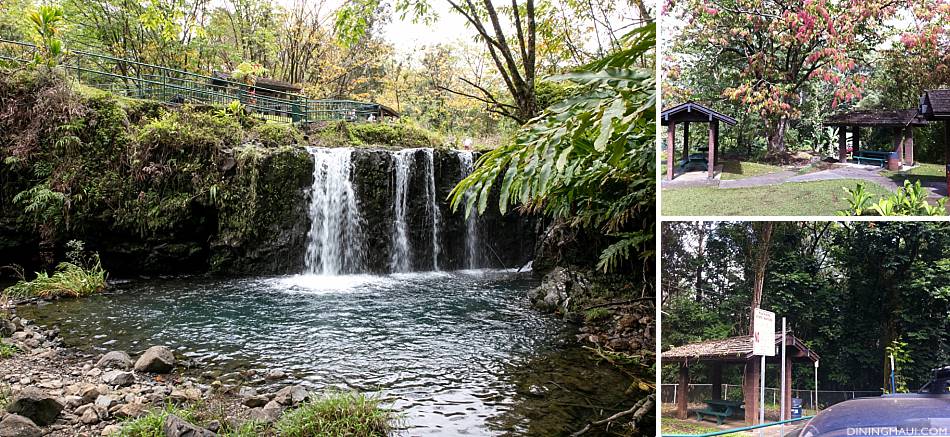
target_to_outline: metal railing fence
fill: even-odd
[[[816,404],[822,408],[848,400],[863,397],[871,397],[883,395],[882,390],[819,390],[816,402],[815,390],[798,389],[792,389],[792,397],[802,399],[804,408],[815,410]],[[711,398],[712,384],[689,384],[688,403],[702,403],[706,400]],[[661,384],[661,403],[675,403],[679,395],[677,384]],[[722,384],[722,395],[724,399],[742,401],[742,386],[735,384]],[[766,403],[779,404],[780,398],[779,389],[766,387]]]
[[[209,76],[187,71],[78,50],[69,50],[59,64],[65,71],[75,77],[80,83],[129,97],[175,103],[195,103],[217,105],[226,105],[234,101],[240,102],[247,110],[255,113],[266,119],[299,123],[335,120],[364,121],[373,117],[380,118],[380,104],[349,100],[313,99],[303,95],[243,83],[220,77]],[[0,60],[7,64],[22,65],[32,62],[38,48],[32,43],[0,39]]]

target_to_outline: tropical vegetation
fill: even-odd
[[[932,369],[950,363],[950,318],[950,287],[950,228],[943,222],[885,221],[863,222],[665,222],[662,226],[662,306],[664,311],[662,349],[693,342],[750,334],[750,308],[761,307],[787,318],[788,328],[821,357],[817,383],[822,390],[878,390],[889,386],[889,354],[895,353],[901,386],[914,391],[930,379]],[[794,366],[795,389],[814,388],[814,369],[809,366]],[[705,383],[705,373],[700,368],[691,370],[692,383]],[[663,382],[675,381],[675,368],[664,368]],[[739,383],[739,373],[725,372],[726,383]],[[768,386],[776,387],[775,374],[770,372]]]

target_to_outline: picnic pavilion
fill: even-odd
[[[741,366],[743,373],[742,391],[745,423],[751,425],[757,422],[759,410],[760,356],[753,355],[753,341],[750,335],[720,339],[678,346],[662,353],[661,364],[679,364],[678,383],[677,392],[682,394],[676,398],[676,417],[685,420],[688,416],[688,391],[691,366],[702,362],[708,374],[708,381],[712,386],[711,401],[722,401],[722,375],[724,366]],[[785,337],[786,359],[785,390],[783,395],[785,399],[785,418],[791,417],[792,380],[792,367],[794,362],[815,363],[820,358],[799,339],[789,333]],[[777,349],[775,357],[766,357],[766,368],[770,365],[781,367],[782,334],[777,332],[775,343]],[[716,413],[704,415],[715,417]],[[718,403],[709,401],[710,406]]]
[[[702,105],[691,101],[662,111],[661,116],[661,125],[668,127],[667,152],[667,177],[669,181],[673,179],[675,165],[679,165],[684,170],[693,163],[705,165],[709,178],[715,178],[715,167],[718,162],[719,128],[721,122],[734,126],[738,122],[733,118]],[[690,155],[690,123],[708,123],[708,147],[699,149],[699,153]],[[680,164],[675,158],[675,141],[677,124],[683,126],[683,157]]]
[[[852,154],[853,159],[859,163],[872,164],[886,167],[889,151],[860,150],[861,134],[862,128],[887,129],[892,133],[893,142],[891,146],[892,150],[897,153],[899,163],[910,166],[914,164],[914,128],[927,125],[927,121],[921,117],[916,109],[905,110],[858,110],[833,115],[825,118],[823,125],[837,128],[838,144],[838,160],[843,163],[847,161],[847,133],[851,132]]]
[[[946,175],[948,194],[950,196],[950,89],[943,89],[939,90],[927,90],[920,99],[920,105],[918,111],[921,117],[926,120],[936,122],[942,121],[944,126],[943,140],[945,153]]]

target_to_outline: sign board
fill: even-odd
[[[775,356],[775,314],[771,312],[760,309],[754,309],[753,337],[753,354],[764,356]]]

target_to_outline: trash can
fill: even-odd
[[[889,152],[887,166],[888,164],[888,170],[892,171],[896,171],[900,169],[900,163],[897,152]]]
[[[797,419],[803,417],[802,402],[802,398],[792,398],[791,402],[791,419]]]

